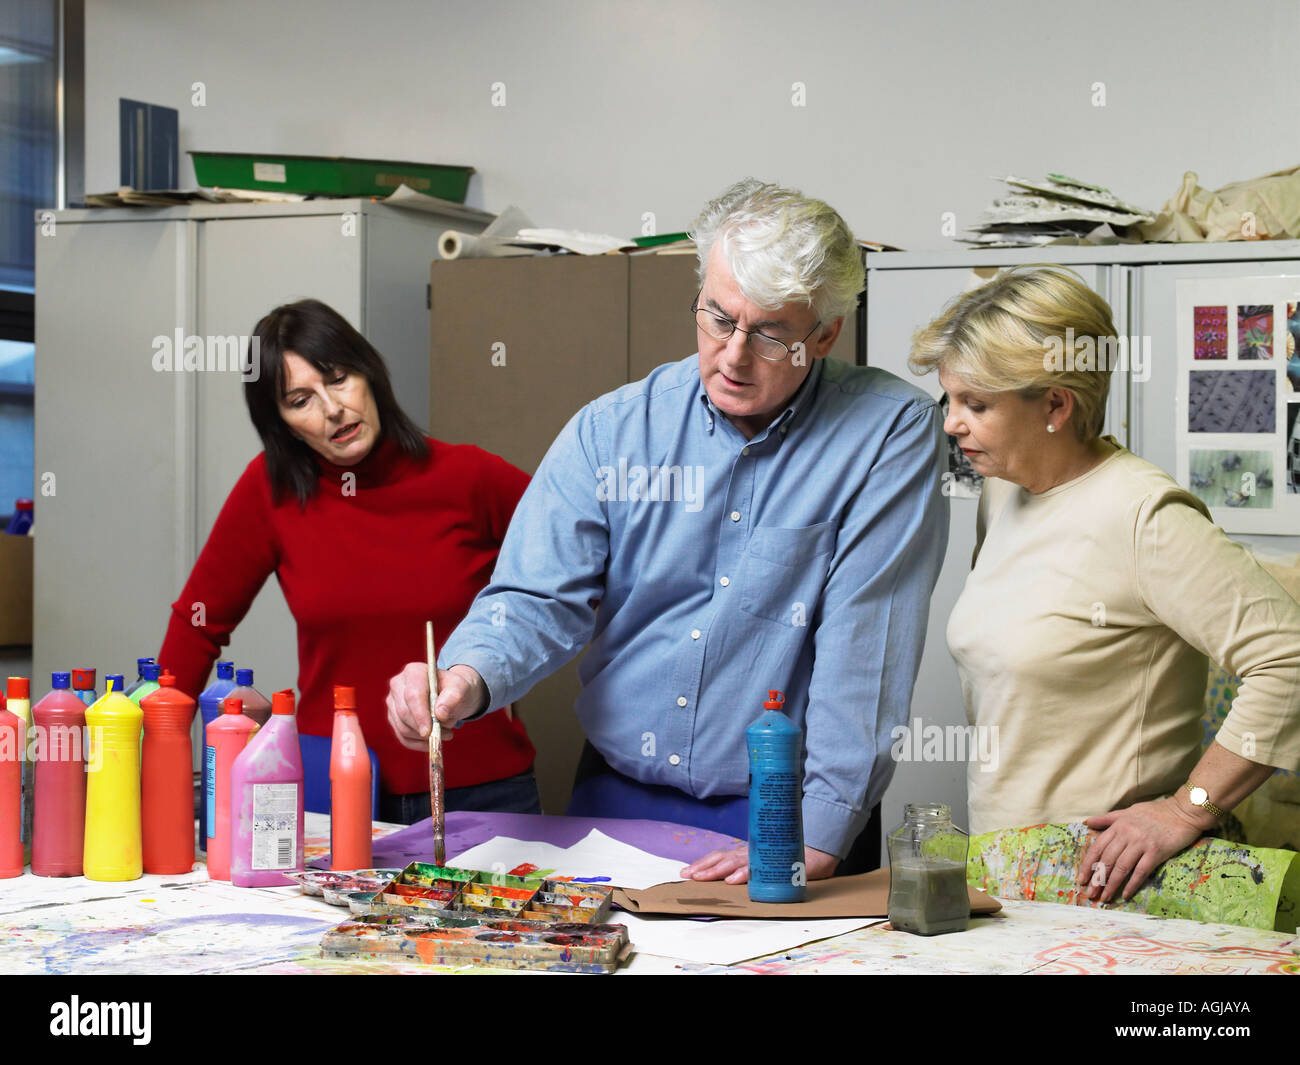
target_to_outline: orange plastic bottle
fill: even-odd
[[[330,765],[331,795],[331,870],[369,869],[372,861],[371,767],[355,705],[354,688],[335,686],[334,691],[335,710]]]
[[[191,872],[195,859],[191,726],[196,708],[196,702],[175,686],[175,677],[169,672],[163,672],[158,680],[159,687],[140,699],[144,725],[142,776],[143,848],[143,869],[146,874],[181,874]]]
[[[223,703],[223,713],[207,725],[205,757],[210,764],[209,785],[206,797],[209,836],[207,842],[207,859],[210,879],[230,881],[231,817],[231,772],[235,760],[257,728],[256,723],[243,714],[242,700],[228,696]]]

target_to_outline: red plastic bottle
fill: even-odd
[[[227,697],[223,704],[223,713],[207,725],[205,755],[211,767],[207,797],[209,836],[207,843],[207,859],[209,875],[212,880],[230,881],[231,816],[231,771],[236,758],[258,726],[243,714],[242,699]]]
[[[182,874],[192,871],[195,859],[191,727],[197,703],[175,686],[175,677],[169,672],[163,672],[159,679],[159,687],[141,700],[144,732],[142,774],[143,872],[158,874]]]
[[[331,869],[344,870],[370,868],[372,860],[372,827],[371,768],[359,719],[355,707],[354,688],[335,686],[334,691],[335,710],[330,767],[331,793]]]
[[[70,689],[70,675],[65,672],[52,673],[52,690],[32,708],[33,717],[43,739],[37,747],[32,861],[32,873],[39,876],[62,877],[83,875],[83,857],[86,793],[85,702]]]
[[[25,747],[25,725],[22,719],[7,710],[0,709],[0,878],[14,878],[22,875],[24,870],[24,856],[21,832],[22,816],[22,772]]]

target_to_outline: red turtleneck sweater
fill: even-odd
[[[354,686],[365,740],[379,757],[383,789],[394,794],[428,790],[428,754],[402,747],[388,725],[385,704],[389,680],[408,662],[425,660],[425,622],[432,619],[439,647],[463,617],[476,593],[487,583],[512,513],[529,480],[524,472],[480,448],[429,440],[430,458],[418,462],[384,438],[363,462],[345,469],[319,459],[318,490],[303,509],[292,495],[273,506],[264,454],[250,462],[225,503],[173,612],[158,661],[175,674],[177,686],[195,698],[205,685],[211,667],[267,578],[274,572],[298,627],[298,726],[304,734],[331,735],[334,685]],[[483,783],[522,773],[534,763],[534,750],[520,721],[508,712],[494,712],[462,726],[444,749],[447,788]],[[205,603],[206,625],[192,625],[193,605]],[[287,685],[288,678],[275,678],[273,686]]]

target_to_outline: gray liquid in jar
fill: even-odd
[[[939,859],[902,858],[892,865],[888,918],[894,929],[921,935],[932,935],[965,930],[968,924],[970,909],[965,863]]]

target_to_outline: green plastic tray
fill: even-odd
[[[459,203],[464,202],[473,167],[381,160],[273,154],[222,153],[190,151],[197,181],[201,186],[275,191],[311,195],[345,197],[389,196],[402,183],[417,192]]]

